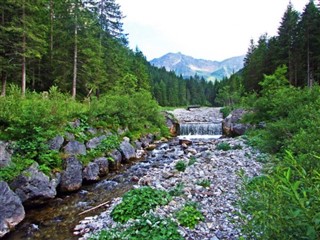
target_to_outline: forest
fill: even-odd
[[[38,162],[43,172],[60,171],[62,166],[59,156],[45,147],[43,143],[59,134],[65,133],[69,121],[80,119],[82,130],[91,127],[118,132],[134,141],[144,134],[152,132],[159,136],[169,136],[159,106],[185,106],[191,104],[206,106],[222,106],[225,114],[236,108],[245,108],[248,112],[243,121],[256,127],[244,136],[249,144],[263,152],[265,157],[260,159],[266,166],[261,176],[249,179],[244,176],[239,205],[242,211],[243,232],[248,239],[320,239],[320,225],[320,141],[320,14],[319,5],[311,0],[300,14],[290,3],[281,20],[277,36],[262,35],[257,42],[250,41],[243,69],[219,82],[208,82],[197,76],[184,79],[174,73],[150,65],[141,51],[129,49],[127,36],[123,29],[121,6],[114,0],[9,0],[0,2],[0,76],[1,80],[0,115],[0,141],[14,141],[16,153],[11,166],[0,169],[0,180],[10,181],[34,162]],[[83,138],[80,132],[75,132],[79,139]]]

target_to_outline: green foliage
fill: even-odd
[[[180,210],[176,213],[177,218],[179,222],[182,226],[188,227],[192,229],[194,229],[197,224],[201,221],[205,219],[204,218],[201,212],[196,208],[195,204],[194,204],[190,203],[192,204],[187,204]]]
[[[171,196],[166,192],[161,190],[157,190],[149,187],[141,187],[143,188],[138,188],[130,191],[126,193],[123,197],[122,202],[114,208],[111,214],[112,218],[116,221],[122,223],[126,222],[130,219],[135,219],[142,215],[143,213],[148,212],[158,206],[165,205],[171,200]]]
[[[244,233],[251,238],[258,239],[319,239],[320,227],[320,192],[319,188],[320,180],[320,172],[316,170],[310,172],[301,165],[293,156],[289,151],[287,155],[279,160],[271,171],[266,175],[259,176],[252,179],[245,179],[246,184],[240,192],[242,200],[240,204],[244,212],[243,219],[245,222],[243,229]],[[251,215],[248,219],[246,214]]]
[[[167,239],[178,240],[183,240],[182,236],[178,233],[178,225],[173,221],[171,219],[163,218],[151,214],[141,217],[136,221],[127,229],[124,230],[117,228],[109,230],[104,230],[89,239],[94,240],[121,240],[125,239],[136,240],[144,239],[163,240]]]
[[[187,164],[182,160],[180,160],[176,163],[175,168],[176,169],[179,171],[184,172],[186,170],[187,166]]]
[[[109,152],[114,149],[116,149],[119,147],[120,143],[119,137],[116,135],[110,135],[101,141],[101,142],[96,148],[88,150],[86,155],[80,156],[81,162],[85,165],[86,165],[91,161],[96,158],[104,156]]]
[[[169,194],[172,196],[180,196],[184,194],[184,184],[182,183],[178,183],[178,184],[169,190]]]
[[[216,149],[219,150],[227,151],[231,150],[231,148],[230,144],[225,142],[220,142],[222,143],[217,144]]]
[[[205,188],[208,187],[210,187],[211,183],[212,182],[208,179],[205,179],[197,181],[197,185],[199,185]]]
[[[225,118],[231,113],[232,109],[231,107],[224,107],[220,109],[220,111],[223,115],[223,118]]]
[[[191,156],[188,163],[188,166],[190,166],[196,163],[197,161],[196,157],[192,156]]]

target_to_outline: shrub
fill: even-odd
[[[175,222],[170,219],[166,218],[162,218],[151,214],[141,217],[135,221],[129,228],[124,230],[120,228],[113,229],[109,230],[104,230],[100,232],[100,233],[96,235],[91,237],[90,239],[95,240],[120,240],[124,239],[137,240],[145,239],[160,240],[168,239],[173,240],[183,240],[182,236],[178,233],[178,226]]]
[[[183,172],[186,170],[187,166],[185,162],[181,160],[180,160],[176,163],[175,167],[178,171]]]
[[[182,208],[182,209],[178,211],[176,215],[179,222],[182,226],[188,227],[192,229],[201,221],[205,219],[204,218],[201,212],[196,208],[195,204],[191,203],[187,204]]]
[[[212,182],[208,179],[205,179],[197,181],[197,185],[199,185],[203,187],[210,187],[211,183]]]
[[[231,150],[231,147],[229,143],[222,142],[218,144],[216,148],[218,150],[228,151]]]
[[[159,205],[166,205],[171,199],[171,197],[166,191],[158,190],[148,187],[144,187],[140,188],[134,189],[128,192],[124,195],[121,203],[114,208],[111,214],[112,218],[117,222],[124,223],[130,219],[134,219],[140,216],[144,213],[149,211]]]

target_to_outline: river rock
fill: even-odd
[[[124,140],[120,145],[119,147],[123,157],[122,160],[125,162],[127,162],[131,160],[136,158],[136,155],[134,147],[129,143],[129,141]]]
[[[90,139],[86,144],[86,147],[89,149],[94,149],[98,147],[104,139],[106,139],[107,136],[105,135],[104,135]]]
[[[75,156],[71,156],[64,161],[64,168],[65,170],[61,173],[61,177],[60,190],[64,192],[68,192],[75,191],[80,189],[82,185],[82,165],[79,161]]]
[[[0,181],[0,238],[2,237],[12,229],[24,219],[25,215],[25,213],[24,208],[20,199],[15,193],[11,190],[6,182]]]
[[[96,163],[98,165],[99,169],[99,176],[101,177],[107,175],[109,172],[109,162],[107,158],[105,157],[101,157],[96,159],[95,158],[94,163]]]
[[[109,161],[109,169],[113,171],[118,170],[121,166],[122,157],[121,152],[115,149],[116,150],[111,151],[108,155],[112,160]]]
[[[95,181],[99,180],[99,166],[98,164],[94,162],[90,162],[83,170],[83,180],[88,181]]]
[[[9,148],[9,143],[1,141],[0,142],[0,168],[8,166],[11,162],[11,157],[12,153]]]
[[[86,155],[86,146],[84,144],[77,141],[70,141],[64,148],[65,153],[69,154],[70,155]]]
[[[55,137],[51,140],[48,143],[50,151],[51,150],[58,150],[56,151],[60,150],[60,149],[62,146],[64,142],[64,138],[61,136],[57,136]]]
[[[154,140],[154,135],[152,134],[148,134],[140,138],[140,142],[142,143],[142,147],[145,148],[149,146],[149,144],[151,144]]]
[[[45,203],[48,199],[52,199],[56,196],[57,192],[56,193],[56,188],[58,184],[58,180],[54,179],[50,180],[50,178],[38,169],[39,165],[37,163],[33,163],[30,167],[22,172],[10,185],[10,186],[15,192],[19,197],[25,206],[32,206]]]
[[[241,120],[246,113],[248,113],[248,111],[243,109],[237,109],[235,110],[234,110],[224,119],[222,123],[223,129],[224,134],[227,136],[237,136],[242,135],[251,127],[250,124],[241,123]]]

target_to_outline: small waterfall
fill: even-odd
[[[181,123],[180,126],[180,132],[179,130],[180,135],[222,135],[222,123],[220,122],[212,122],[214,123],[208,122],[191,122],[187,123]]]

